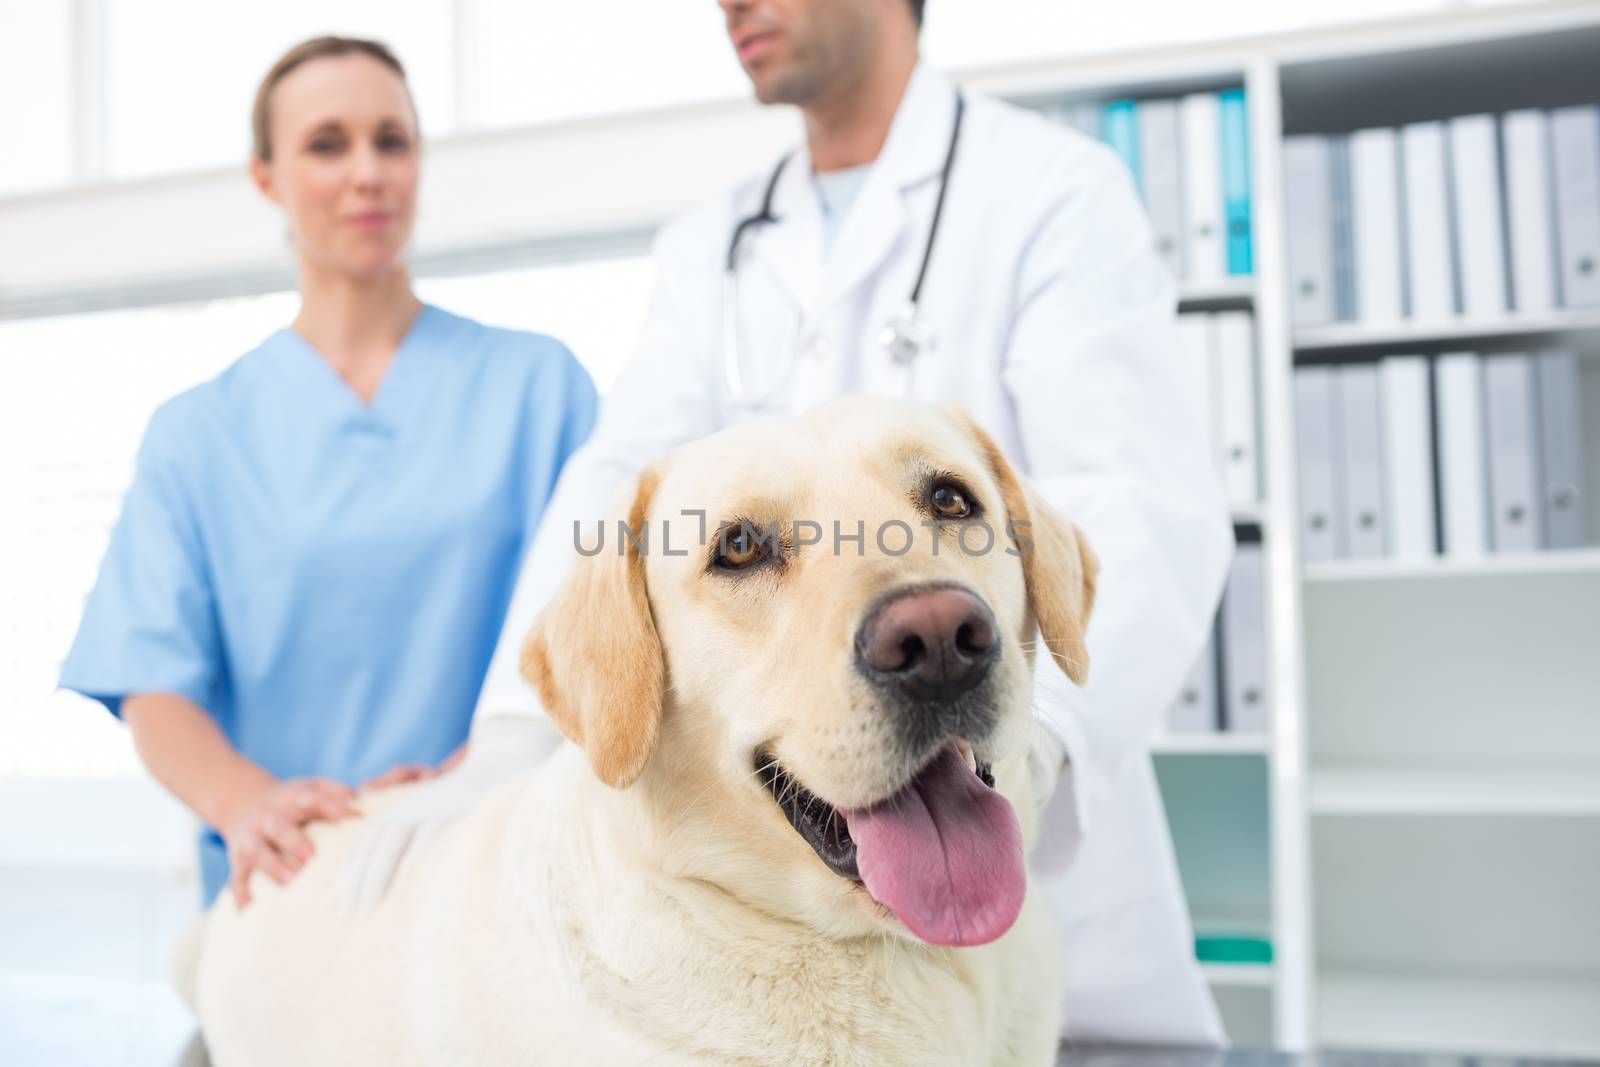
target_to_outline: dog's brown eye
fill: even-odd
[[[971,515],[973,510],[965,494],[958,488],[948,483],[940,483],[934,487],[930,495],[930,500],[934,511],[941,519],[962,519]]]
[[[715,563],[721,568],[735,570],[749,566],[759,561],[764,555],[764,544],[749,527],[742,524],[736,528],[725,530],[721,536],[719,550]]]

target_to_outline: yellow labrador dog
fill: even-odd
[[[1042,1065],[1053,1063],[1058,1035],[1058,940],[1024,873],[1036,806],[1029,774],[1031,662],[1042,647],[1080,684],[1096,563],[1075,529],[1022,486],[991,440],[960,414],[913,404],[847,399],[796,418],[752,423],[680,449],[641,474],[606,527],[582,523],[574,568],[524,644],[523,670],[569,744],[418,844],[377,908],[356,918],[340,914],[335,855],[348,844],[352,823],[315,827],[318,856],[287,889],[257,878],[245,913],[223,897],[193,951],[192,991],[214,1061],[222,1067],[297,1064],[687,1064]]]

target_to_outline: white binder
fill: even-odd
[[[1434,491],[1432,394],[1428,360],[1421,356],[1396,356],[1383,358],[1379,364],[1383,419],[1384,480],[1389,524],[1389,554],[1398,560],[1421,561],[1434,557],[1437,545],[1435,497]]]
[[[1223,420],[1221,406],[1220,361],[1216,348],[1213,316],[1201,313],[1188,313],[1179,316],[1178,331],[1186,378],[1191,385],[1195,402],[1202,411],[1207,428],[1207,440],[1219,477],[1224,471]]]
[[[1230,505],[1249,508],[1259,503],[1258,419],[1253,320],[1248,312],[1225,312],[1214,315],[1215,341],[1219,357],[1224,459],[1223,478]]]
[[[1488,504],[1483,427],[1483,380],[1481,358],[1474,353],[1457,353],[1438,356],[1435,383],[1437,396],[1441,541],[1445,555],[1458,558],[1481,557],[1488,549]]]
[[[1179,105],[1175,99],[1141,101],[1138,111],[1138,123],[1143,197],[1156,242],[1157,251],[1176,279],[1185,279],[1185,229],[1183,219],[1183,195]]]
[[[1561,272],[1561,285],[1566,307],[1600,306],[1600,106],[1560,108],[1551,113],[1551,126]]]
[[[1540,547],[1538,481],[1538,436],[1534,421],[1536,406],[1534,364],[1530,356],[1519,354],[1498,354],[1487,357],[1484,366],[1485,404],[1491,513],[1491,543],[1496,552],[1532,552]]]
[[[1291,322],[1295,325],[1311,325],[1329,322],[1335,319],[1331,207],[1331,167],[1328,138],[1306,135],[1286,138],[1283,150]]]
[[[1299,529],[1302,560],[1306,563],[1322,562],[1342,557],[1343,517],[1339,505],[1336,475],[1337,425],[1333,367],[1312,366],[1297,369],[1293,376],[1297,444],[1299,491]]]
[[[1375,558],[1385,555],[1387,538],[1386,501],[1383,481],[1379,373],[1375,364],[1354,364],[1338,368],[1336,375],[1339,418],[1338,480],[1342,485],[1344,540],[1347,555],[1352,558]]]
[[[1351,135],[1350,144],[1356,307],[1356,317],[1364,322],[1396,323],[1403,317],[1402,244],[1399,205],[1400,192],[1395,130],[1384,128],[1359,131]]]
[[[1453,185],[1454,230],[1457,240],[1457,266],[1460,282],[1462,312],[1472,318],[1499,318],[1508,310],[1505,251],[1502,227],[1503,205],[1500,178],[1497,125],[1493,116],[1485,114],[1453,118],[1448,126]]]
[[[1408,313],[1414,320],[1437,321],[1453,317],[1456,307],[1443,124],[1431,122],[1405,126],[1402,131],[1402,149],[1406,234]]]
[[[1184,194],[1184,217],[1186,238],[1185,261],[1190,281],[1203,284],[1222,281],[1226,274],[1225,233],[1221,184],[1219,104],[1215,93],[1198,93],[1183,98],[1181,105],[1181,134]]]
[[[1506,114],[1502,120],[1502,143],[1509,233],[1513,305],[1518,312],[1544,312],[1557,306],[1556,281],[1556,252],[1552,198],[1549,121],[1544,111],[1526,110]]]
[[[1580,406],[1580,383],[1577,356],[1571,352],[1546,352],[1536,357],[1537,392],[1539,401],[1538,424],[1541,434],[1541,522],[1545,547],[1559,549],[1580,547],[1586,543],[1584,484],[1584,445]]]
[[[1267,639],[1264,571],[1261,543],[1237,544],[1222,608],[1223,723],[1227,731],[1254,733],[1267,731],[1270,711],[1267,664]]]
[[[1168,731],[1175,734],[1214,733],[1220,729],[1216,666],[1217,650],[1214,633],[1187,676],[1168,713]]]
[[[1070,124],[1092,138],[1099,140],[1101,135],[1101,129],[1103,106],[1097,103],[1078,103],[1070,106],[1069,118]]]

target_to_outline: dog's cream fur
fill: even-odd
[[[354,823],[313,826],[317,856],[286,889],[257,876],[246,912],[221,898],[193,949],[193,994],[213,1060],[222,1067],[334,1064],[685,1064],[1040,1065],[1052,1063],[1057,1042],[1059,945],[1042,903],[1031,893],[1010,932],[981,948],[939,949],[920,942],[860,887],[831,872],[794,830],[752,772],[752,753],[765,746],[821,798],[860,807],[892,794],[915,772],[887,744],[891,721],[852,672],[852,638],[868,605],[890,588],[955,580],[987,600],[1002,630],[1002,726],[979,746],[1032,842],[1036,807],[1029,776],[1031,665],[1036,634],[1076,680],[1084,670],[1082,634],[1093,593],[1095,561],[1072,527],[1027,493],[988,438],[959,415],[910,404],[854,400],[722,434],[673,453],[631,485],[618,515],[652,523],[649,553],[616,554],[613,524],[603,554],[581,559],[527,641],[523,667],[570,744],[414,845],[380,905],[359,917],[340,913],[339,860]],[[704,508],[711,537],[724,519],[816,519],[829,537],[779,566],[733,578],[708,572],[697,519],[680,511]],[[960,551],[949,529],[935,559],[916,487],[938,473],[954,474],[979,497],[998,542],[983,556]],[[917,532],[916,547],[898,558],[880,552],[872,531],[896,518]],[[866,522],[864,552],[832,553],[832,519]],[[1006,519],[1030,523],[1032,551],[1021,558],[1006,552]],[[382,792],[362,799],[370,813],[393,800]],[[662,520],[672,521],[671,552],[660,542]]]

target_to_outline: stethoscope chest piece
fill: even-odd
[[[909,368],[923,354],[934,349],[936,337],[933,330],[921,320],[915,304],[907,302],[900,311],[881,327],[878,337],[879,345],[895,365],[902,368]]]
[[[909,370],[920,356],[934,349],[936,336],[931,326],[924,322],[919,312],[922,293],[938,233],[955,158],[966,101],[958,90],[946,154],[940,170],[938,192],[914,285],[905,304],[878,332],[879,345],[895,366]],[[749,230],[780,222],[772,207],[778,183],[790,156],[785,156],[775,167],[765,186],[759,211],[735,222],[724,261],[724,283],[722,296],[724,369],[730,396],[738,403],[750,403],[739,352],[738,276],[741,244]],[[791,350],[787,366],[774,378],[781,382],[794,365],[794,354]]]

